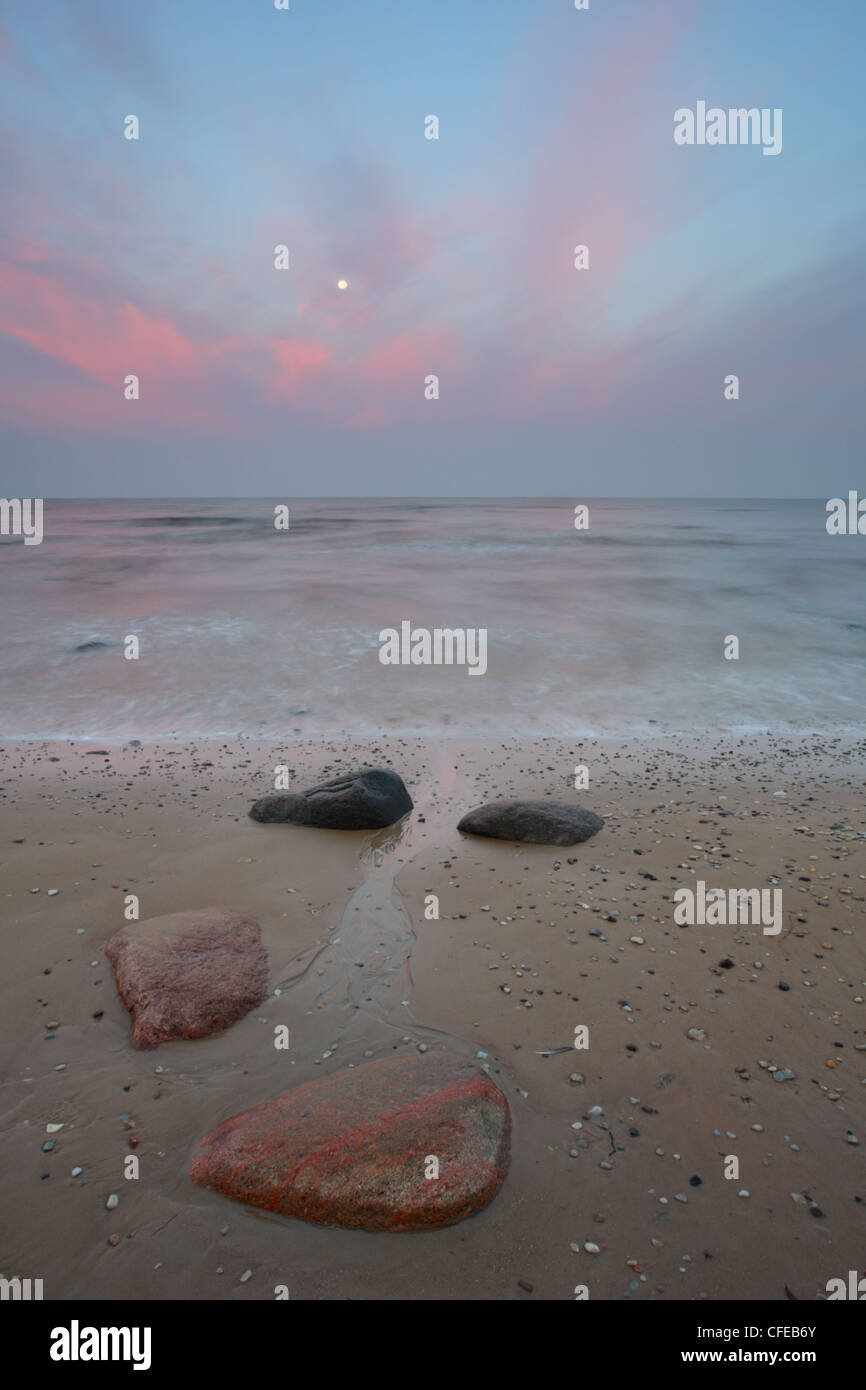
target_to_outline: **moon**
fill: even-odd
[[[345,290],[348,286],[348,282],[344,279],[337,280],[337,288],[341,290]]]

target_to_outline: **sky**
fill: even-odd
[[[864,484],[864,116],[861,96],[866,4],[856,0],[593,0],[580,12],[571,0],[294,0],[286,12],[262,0],[0,0],[0,492],[14,496],[537,496],[832,497]],[[782,110],[782,151],[773,157],[754,145],[677,145],[674,112],[697,105]],[[739,400],[724,398],[728,375],[739,377]],[[124,138],[127,116],[139,118],[139,140]],[[289,269],[275,268],[276,246],[288,246]],[[575,269],[575,246],[588,247],[588,269]],[[439,119],[439,139],[424,138],[429,115]],[[139,399],[125,398],[128,376],[138,376]],[[428,377],[438,377],[438,399],[424,395]]]

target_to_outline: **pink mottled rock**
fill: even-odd
[[[240,910],[220,908],[205,908],[153,918],[124,927],[106,942],[105,952],[114,967],[119,995],[133,1017],[133,1047],[142,1050],[152,1049],[167,1040],[200,1038],[222,1031],[258,1005],[266,994],[268,966],[259,924]]]
[[[196,1183],[256,1207],[317,1223],[395,1232],[447,1226],[463,1219],[488,1204],[498,1192],[507,1171],[510,1142],[510,1113],[504,1094],[479,1068],[445,1052],[391,1058],[362,1065],[295,1088],[226,1120],[201,1140],[192,1158],[191,1175]],[[435,1170],[431,1158],[438,1161],[438,1176],[426,1176]]]

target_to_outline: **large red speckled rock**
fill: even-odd
[[[504,1180],[509,1158],[510,1114],[505,1096],[479,1068],[445,1052],[392,1058],[362,1065],[293,1089],[226,1120],[200,1141],[192,1159],[191,1174],[196,1183],[257,1207],[313,1222],[374,1230],[406,1231],[454,1224],[490,1203]],[[439,1178],[424,1177],[429,1156],[439,1159]]]
[[[268,962],[258,923],[238,910],[208,907],[137,922],[117,932],[106,944],[105,952],[115,969],[119,995],[134,1018],[132,1045],[140,1050],[153,1049],[166,1040],[200,1038],[224,1030],[263,1001],[267,987]]]

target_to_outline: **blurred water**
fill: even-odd
[[[0,550],[4,602],[0,644],[0,733],[5,737],[137,738],[236,735],[282,738],[298,728],[310,736],[410,733],[576,735],[717,728],[857,728],[866,702],[866,539],[827,536],[823,501],[591,501],[589,531],[574,531],[571,500],[303,500],[292,506],[288,534],[273,527],[273,499],[209,501],[50,501],[45,502],[45,538],[41,547],[4,537]],[[378,632],[407,618],[419,627],[488,628],[488,672],[471,679],[465,667],[385,667],[378,662]],[[141,660],[124,660],[122,641],[131,632],[140,637]],[[740,638],[740,661],[722,659],[727,634]],[[78,653],[75,646],[97,639],[109,645]]]

